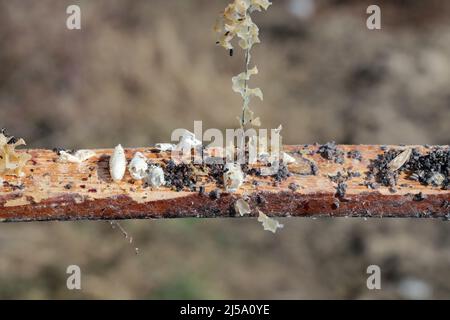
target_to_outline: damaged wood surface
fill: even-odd
[[[25,167],[23,177],[8,176],[0,177],[0,220],[6,222],[62,220],[134,219],[200,217],[240,217],[233,207],[238,198],[244,197],[251,207],[251,216],[256,217],[259,210],[272,217],[345,217],[412,217],[449,219],[450,213],[450,190],[421,184],[408,178],[405,173],[401,173],[395,189],[381,185],[374,189],[368,186],[366,178],[371,162],[386,149],[375,145],[337,145],[338,149],[343,152],[343,164],[327,158],[320,154],[318,144],[317,145],[285,146],[284,150],[297,161],[288,165],[291,175],[278,183],[274,177],[265,177],[248,174],[242,187],[235,193],[226,193],[221,185],[199,174],[195,192],[187,189],[178,192],[169,187],[152,189],[131,178],[128,171],[121,182],[113,182],[109,173],[109,158],[113,149],[95,149],[96,156],[80,164],[57,162],[58,154],[49,150],[22,150],[32,157]],[[170,153],[150,148],[125,149],[128,162],[138,150],[153,162],[162,164],[170,159]],[[352,173],[345,181],[346,188],[343,193],[338,179],[339,174]],[[430,149],[421,146],[411,146],[422,152],[426,152]],[[390,149],[402,150],[406,147],[386,146]],[[211,192],[219,189],[221,193]]]

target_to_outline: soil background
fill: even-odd
[[[380,219],[366,221],[355,219],[284,219],[285,228],[275,235],[265,232],[255,220],[186,220],[164,221],[130,221],[121,223],[134,238],[132,246],[106,222],[0,224],[0,298],[200,298],[275,299],[332,298],[370,299],[375,298],[450,298],[450,224],[440,221]],[[232,58],[214,43],[213,23],[228,1],[213,0],[165,1],[161,0],[17,1],[0,0],[0,125],[8,128],[10,133],[25,138],[30,147],[65,148],[111,147],[119,143],[129,147],[169,141],[174,128],[192,129],[194,120],[203,120],[203,128],[235,128],[241,98],[231,90],[231,77],[242,71],[244,57],[237,50]],[[290,144],[336,141],[340,143],[399,144],[450,144],[450,2],[413,0],[377,1],[382,11],[382,30],[369,31],[366,27],[366,7],[374,1],[276,0],[267,13],[255,13],[254,19],[260,27],[262,43],[253,49],[253,61],[261,72],[252,79],[252,85],[261,87],[265,96],[264,102],[254,101],[253,108],[268,129],[283,126],[284,142]],[[82,31],[69,31],[66,27],[66,7],[71,4],[80,4],[82,12]],[[66,267],[72,264],[80,265],[82,272],[82,291],[69,291],[66,287]],[[366,268],[372,264],[380,266],[382,273],[382,290],[368,290]],[[140,247],[140,255],[135,255],[134,246]]]

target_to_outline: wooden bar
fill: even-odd
[[[0,220],[6,222],[64,220],[98,220],[203,217],[213,218],[222,217],[241,217],[235,212],[234,203],[241,197],[247,198],[252,210],[251,216],[257,216],[259,210],[272,217],[397,217],[446,218],[450,216],[450,190],[424,185],[410,179],[403,173],[400,177],[395,191],[383,185],[376,189],[370,189],[364,181],[371,161],[384,151],[378,145],[337,145],[346,154],[350,151],[360,151],[361,161],[345,156],[342,165],[326,159],[317,153],[318,145],[300,146],[285,146],[284,150],[298,161],[288,166],[291,176],[277,183],[274,178],[248,175],[243,186],[235,193],[227,193],[214,182],[200,177],[198,185],[204,186],[204,192],[184,190],[178,192],[169,187],[154,189],[145,186],[139,181],[133,181],[128,172],[120,183],[112,182],[109,173],[109,158],[113,149],[95,150],[96,156],[80,164],[57,162],[58,154],[49,150],[22,150],[33,156],[25,168],[23,177],[8,176],[0,177],[3,182],[0,186]],[[170,153],[148,148],[126,149],[127,161],[139,150],[150,159],[161,163],[169,159]],[[345,182],[347,187],[345,195],[337,195],[337,184],[330,177],[346,170],[357,174]],[[220,197],[209,196],[210,191],[221,189]],[[318,167],[316,175],[310,172],[311,163]],[[423,152],[430,150],[421,146],[411,146]],[[395,145],[386,148],[401,148]]]

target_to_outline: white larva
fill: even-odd
[[[122,180],[125,174],[127,161],[126,162],[125,152],[122,146],[119,144],[120,145],[116,146],[110,159],[109,165],[110,173],[112,179],[117,182]]]
[[[162,168],[158,166],[152,165],[151,165],[148,171],[148,176],[145,177],[145,182],[149,185],[157,188],[162,186],[166,183],[165,181],[164,172]]]
[[[148,166],[146,159],[146,157],[140,152],[136,152],[129,164],[128,169],[132,178],[136,180],[140,180],[147,176],[147,172]]]

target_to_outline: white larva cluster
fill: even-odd
[[[109,164],[110,174],[112,179],[117,182],[122,180],[124,176],[126,170],[127,160],[126,162],[125,152],[122,146],[119,144],[120,145],[116,146],[110,159]]]
[[[165,181],[164,172],[162,168],[156,165],[149,165],[146,156],[140,152],[136,152],[133,157],[128,166],[128,170],[131,176],[135,180],[142,180],[150,186],[158,188],[165,185]],[[122,180],[125,174],[127,163],[124,150],[120,144],[114,150],[110,160],[110,173],[113,180],[117,182]]]

